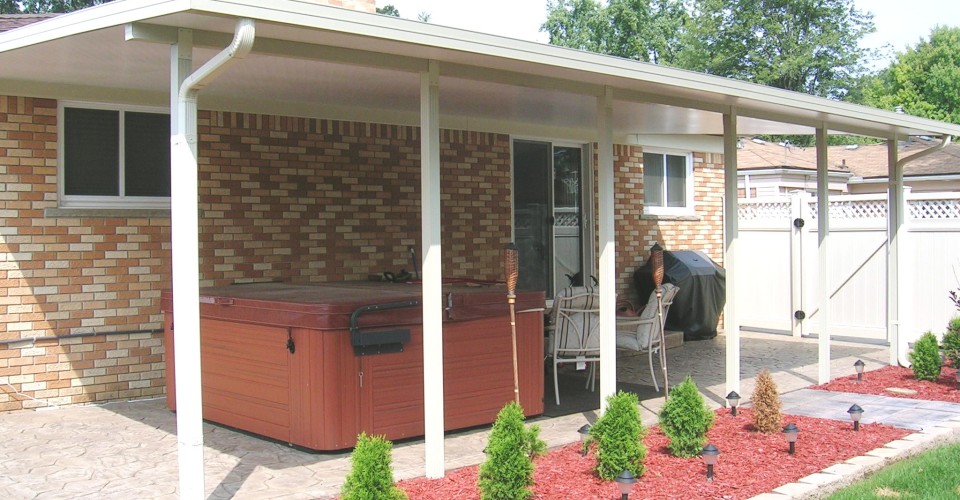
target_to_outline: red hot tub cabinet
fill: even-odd
[[[355,348],[351,341],[350,314],[364,306],[420,301],[420,285],[362,282],[309,285],[266,283],[201,289],[200,303],[203,417],[207,420],[314,450],[336,450],[353,447],[359,432],[385,436],[392,440],[420,436],[424,434],[422,312],[420,305],[364,313],[358,316],[354,343],[392,342],[385,345]],[[444,366],[444,412],[446,431],[494,422],[498,410],[514,399],[511,330],[504,286],[458,286],[444,286],[443,362]],[[543,413],[543,292],[518,292],[516,308],[517,339],[521,405],[528,416]],[[175,411],[174,355],[175,319],[170,291],[161,297],[165,320],[167,406]],[[395,350],[407,330],[409,335],[400,352],[371,353]],[[358,354],[356,349],[365,349],[370,353]]]

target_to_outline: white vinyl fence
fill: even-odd
[[[818,210],[816,198],[805,192],[782,197],[739,200],[738,272],[742,278],[737,305],[743,329],[802,335],[816,334],[821,325],[818,316]],[[886,342],[887,195],[844,195],[830,197],[830,231],[828,264],[831,336],[868,342]],[[908,213],[905,219],[905,236],[901,243],[902,333],[911,342],[925,331],[943,332],[948,321],[958,313],[948,298],[948,291],[960,289],[960,193],[911,194],[906,192]]]

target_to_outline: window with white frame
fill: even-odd
[[[644,189],[644,212],[653,215],[694,215],[693,169],[692,154],[687,153],[647,150],[643,155]]]
[[[67,208],[168,208],[170,193],[170,117],[165,111],[149,108],[68,102],[60,104],[60,206]]]

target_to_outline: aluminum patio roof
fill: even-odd
[[[201,94],[201,108],[415,125],[419,124],[419,73],[431,59],[440,62],[441,127],[488,131],[556,138],[595,139],[597,97],[608,87],[614,94],[614,139],[624,141],[635,134],[722,134],[722,113],[736,108],[739,134],[789,133],[810,134],[821,124],[833,133],[855,133],[891,139],[894,135],[960,135],[960,126],[825,99],[724,78],[542,44],[294,0],[120,0],[46,20],[0,34],[0,90],[2,94],[98,101],[102,100],[168,106],[170,47],[138,40],[166,41],[180,28],[194,29],[194,62],[197,67],[230,42],[237,17],[248,17],[257,21],[257,40],[252,55],[234,66]]]

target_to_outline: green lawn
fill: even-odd
[[[828,500],[903,499],[943,500],[960,498],[960,443],[937,448],[882,469],[864,480],[841,490],[829,497]]]

